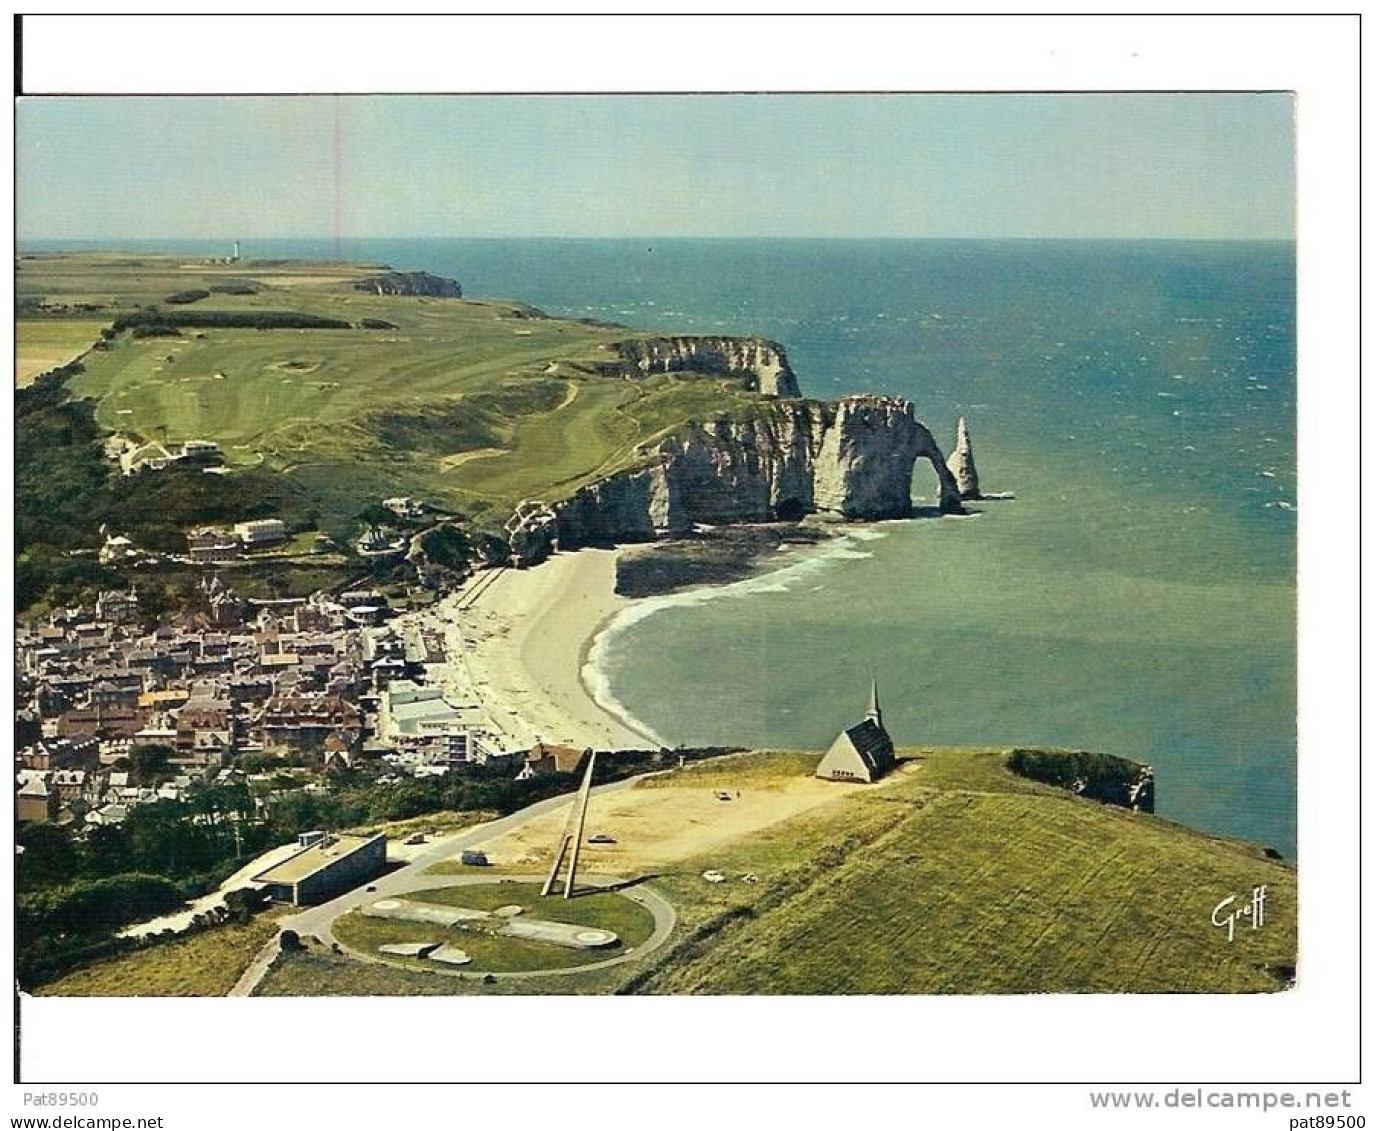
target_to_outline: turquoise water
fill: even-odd
[[[465,241],[345,242],[342,254],[459,277],[467,294],[524,298],[554,313],[696,332],[759,333],[785,343],[807,396],[877,390],[909,397],[942,444],[952,444],[957,415],[968,417],[984,490],[1015,493],[1016,500],[978,503],[975,517],[882,524],[778,573],[741,586],[662,602],[604,642],[601,661],[612,695],[668,742],[820,747],[863,709],[870,670],[881,680],[888,726],[900,744],[1056,744],[1109,751],[1154,764],[1160,813],[1199,828],[1256,839],[1295,853],[1295,498],[1294,254],[1291,244],[900,241]],[[245,255],[332,255],[333,244],[280,241],[245,247]],[[934,498],[935,477],[920,467],[914,493]]]

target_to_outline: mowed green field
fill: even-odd
[[[619,938],[615,945],[590,951],[571,949],[533,941],[503,937],[481,925],[466,930],[369,917],[355,911],[342,916],[334,925],[335,936],[345,945],[365,954],[374,954],[379,945],[420,940],[447,943],[467,951],[474,961],[462,970],[469,973],[551,970],[588,965],[620,954],[643,943],[653,933],[654,921],[651,912],[616,893],[584,891],[572,900],[540,896],[541,883],[506,883],[441,887],[409,893],[406,899],[489,911],[509,905],[520,906],[528,917],[612,930]],[[436,965],[427,959],[390,956],[389,962],[435,973]]]
[[[20,387],[27,386],[43,373],[63,365],[76,358],[91,347],[105,323],[95,318],[45,318],[18,321],[16,325],[15,358],[15,384]]]
[[[353,290],[353,283],[378,268],[335,264],[185,264],[151,257],[63,256],[20,260],[21,301],[94,306],[110,320],[150,305],[172,312],[289,311],[343,319],[357,327],[365,318],[385,321],[396,329],[183,329],[180,337],[117,338],[108,350],[92,352],[72,389],[98,400],[97,421],[110,431],[174,446],[192,438],[217,440],[231,465],[266,465],[293,477],[320,500],[325,514],[354,514],[361,503],[392,493],[414,494],[478,517],[501,519],[524,497],[562,498],[594,479],[638,461],[637,446],[690,420],[753,410],[760,400],[732,381],[680,375],[631,380],[599,373],[596,367],[616,358],[612,345],[643,333],[542,317],[519,303],[376,295]],[[161,300],[179,290],[248,285],[255,294],[215,293],[191,305],[168,306]],[[44,317],[20,322],[20,342],[39,337]]]
[[[1209,837],[1159,819],[1083,800],[1009,774],[999,752],[927,751],[920,761],[878,787],[849,786],[853,796],[688,863],[655,883],[678,909],[685,929],[672,950],[658,952],[629,988],[649,993],[1076,993],[1261,992],[1281,989],[1296,955],[1297,887],[1295,871],[1253,845]],[[1266,922],[1255,931],[1243,920],[1233,941],[1210,921],[1215,905],[1231,894],[1240,906],[1258,884],[1268,886]],[[759,883],[710,885],[699,878],[706,868],[759,875]],[[800,773],[815,759],[799,755]],[[657,785],[672,788],[672,774]]]

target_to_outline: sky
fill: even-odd
[[[22,99],[16,116],[17,231],[20,241],[309,237],[674,237],[1291,239],[1294,231],[1293,101],[1285,94],[1109,95],[704,95],[694,96],[98,97]]]

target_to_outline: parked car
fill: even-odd
[[[617,843],[615,838],[605,833],[597,833],[588,838],[588,843],[593,844],[613,844]]]
[[[726,876],[718,870],[709,870],[702,873],[702,878],[708,882],[713,883],[722,883],[726,881]]]
[[[461,855],[461,864],[469,866],[488,866],[489,862],[484,852],[473,850],[464,850]]]

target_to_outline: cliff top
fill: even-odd
[[[293,493],[307,497],[326,527],[341,532],[364,505],[392,495],[413,495],[484,521],[500,522],[521,498],[564,498],[585,484],[645,459],[642,445],[694,419],[750,416],[774,387],[788,396],[791,373],[779,347],[756,338],[698,338],[550,317],[520,302],[449,297],[459,286],[421,272],[399,273],[385,265],[272,260],[183,260],[165,256],[108,253],[18,256],[17,341],[21,384],[79,355],[82,370],[68,381],[71,394],[94,398],[96,423],[108,433],[174,448],[189,439],[219,442],[230,474],[249,467],[284,477]],[[665,360],[664,342],[711,344],[698,355]],[[626,361],[643,352],[658,359],[640,371]]]
[[[678,910],[683,942],[656,955],[631,988],[650,993],[828,993],[1264,992],[1282,990],[1296,963],[1296,872],[1254,844],[1208,836],[1158,818],[1089,799],[1012,773],[1007,750],[899,749],[900,768],[875,786],[821,783],[836,799],[673,864],[656,883]],[[812,773],[821,752],[748,754],[689,765],[631,791],[738,790],[745,796],[782,789]],[[1231,893],[1243,900],[1260,884],[1269,885],[1264,929],[1238,931],[1233,941],[1211,921],[1216,904]],[[1081,772],[1089,755],[1036,750],[1041,763],[1065,761]],[[719,890],[698,879],[707,867],[731,877]],[[1104,765],[1114,773],[1135,765],[1111,758]],[[735,880],[748,872],[758,878],[752,886]],[[637,829],[651,814],[637,813]]]

